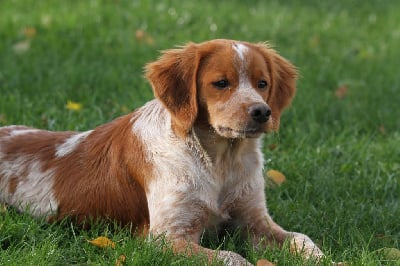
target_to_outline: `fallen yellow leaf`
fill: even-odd
[[[71,101],[67,101],[66,108],[70,110],[77,111],[81,110],[82,108],[82,104],[80,103],[75,102]]]
[[[106,237],[102,237],[102,236],[92,240],[86,240],[90,243],[95,246],[102,248],[111,247],[111,248],[115,248],[115,243]]]
[[[274,170],[270,169],[272,170],[267,171],[266,176],[276,184],[279,185],[286,181],[285,175],[278,171],[276,170]]]

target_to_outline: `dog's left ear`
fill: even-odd
[[[269,45],[261,43],[255,45],[256,49],[263,55],[268,65],[271,74],[272,82],[269,95],[267,102],[271,108],[272,114],[272,122],[270,130],[276,131],[279,129],[280,121],[280,117],[282,112],[291,102],[295,94],[296,88],[296,82],[298,75],[296,67],[286,59],[281,56],[273,49]]]
[[[181,137],[185,137],[189,132],[192,127],[198,113],[197,102],[196,76],[200,59],[197,50],[196,44],[190,43],[180,48],[163,51],[163,53],[157,61],[147,64],[145,68],[146,75],[152,86],[156,98],[158,98],[170,113],[172,117],[172,127],[175,133]]]

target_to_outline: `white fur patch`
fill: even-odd
[[[246,67],[247,62],[245,57],[247,52],[249,49],[248,47],[242,44],[238,43],[234,43],[232,46],[233,48],[236,52],[240,60],[236,61],[237,65],[235,66],[237,71],[238,71],[239,77],[239,85],[237,89],[240,90],[247,89],[247,90],[252,88],[252,86],[249,78],[247,75],[247,71],[246,73],[247,65]]]
[[[243,61],[245,60],[245,55],[249,49],[248,47],[240,43],[234,43],[232,46],[233,48],[236,52],[240,59]]]
[[[150,230],[154,233],[161,233],[184,234],[183,230],[188,230],[195,219],[202,215],[205,209],[209,209],[213,213],[218,213],[218,190],[215,183],[210,174],[203,164],[204,155],[200,154],[196,154],[196,150],[191,150],[190,144],[175,136],[171,128],[171,117],[168,112],[158,100],[153,100],[138,110],[132,118],[134,134],[140,138],[145,145],[147,160],[153,164],[153,173],[149,173],[155,176],[149,184],[148,203],[151,225]],[[200,201],[204,207],[198,206]],[[194,208],[193,204],[198,204]]]
[[[12,161],[0,161],[0,174],[2,177],[0,180],[0,201],[16,207],[22,211],[28,210],[33,216],[48,216],[57,211],[58,204],[52,192],[53,182],[53,173],[51,170],[41,171],[41,166],[40,162],[29,157],[22,157],[22,156]],[[13,178],[17,178],[18,182],[14,193],[10,193],[9,189],[9,185]]]
[[[56,148],[56,152],[55,154],[57,158],[62,157],[69,154],[70,153],[94,130],[90,130],[85,132],[84,132],[73,135],[67,139],[66,139],[64,143],[60,145]]]
[[[41,131],[37,129],[15,129],[10,132],[10,137],[12,137],[25,134],[34,133]]]

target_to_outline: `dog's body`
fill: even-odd
[[[146,66],[147,76],[152,84],[156,98],[134,112],[87,132],[52,132],[20,126],[0,127],[0,201],[14,206],[24,211],[28,208],[34,216],[46,216],[50,222],[73,216],[79,224],[89,218],[104,218],[116,220],[123,225],[132,225],[136,232],[167,235],[175,252],[186,252],[189,244],[191,253],[206,253],[210,260],[215,257],[236,265],[247,263],[244,258],[233,252],[209,250],[198,245],[203,229],[223,225],[243,228],[254,244],[260,247],[274,243],[281,245],[286,240],[290,241],[293,251],[304,251],[305,256],[322,257],[322,253],[306,235],[286,231],[273,222],[267,211],[264,193],[264,181],[262,171],[264,162],[260,147],[262,133],[271,130],[278,130],[281,111],[290,103],[295,91],[296,69],[267,45],[223,40],[216,40],[199,44],[190,44],[179,49],[166,51],[157,61]]]

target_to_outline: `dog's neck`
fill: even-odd
[[[242,152],[246,152],[242,149],[245,147],[247,148],[250,147],[259,146],[259,138],[226,138],[219,135],[211,126],[202,125],[198,125],[193,127],[192,137],[194,137],[201,147],[201,148],[212,163],[214,164],[225,158],[235,158],[241,155]]]

